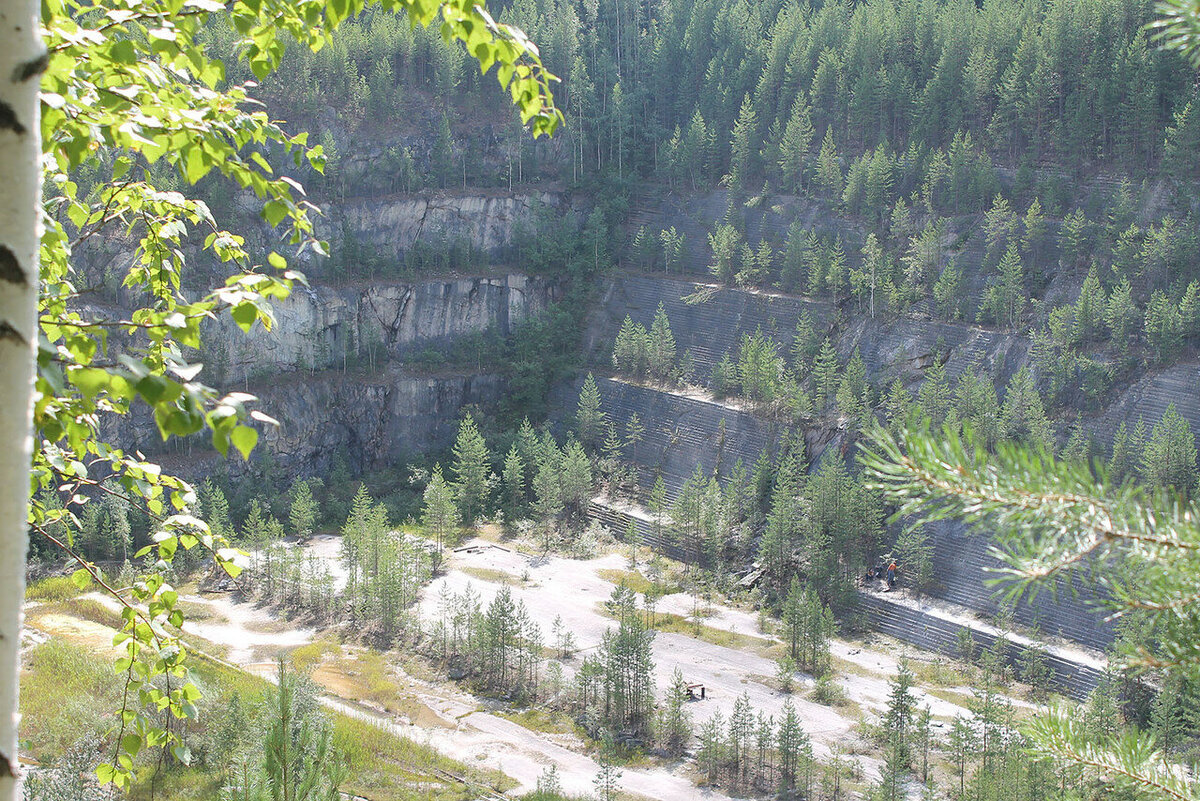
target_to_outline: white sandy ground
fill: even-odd
[[[481,709],[481,701],[452,686],[406,677],[402,683],[411,696],[433,711],[442,724],[417,725],[405,718],[335,698],[325,699],[328,705],[432,747],[462,762],[500,770],[518,783],[513,793],[530,792],[545,769],[555,764],[566,792],[589,794],[599,766],[594,759],[571,749],[574,737],[536,732]],[[549,641],[553,621],[559,616],[575,636],[580,652],[595,648],[613,621],[600,611],[616,585],[598,575],[601,570],[625,570],[626,557],[617,553],[586,561],[555,557],[535,557],[478,538],[449,557],[446,571],[424,593],[418,611],[426,623],[439,618],[439,594],[444,586],[457,593],[471,585],[485,606],[502,585],[470,575],[470,570],[505,573],[514,597],[522,601]],[[689,705],[696,726],[719,711],[727,720],[739,695],[748,694],[754,709],[779,718],[787,696],[768,685],[778,666],[755,653],[716,645],[681,634],[659,632],[654,641],[655,677],[661,696],[677,666],[688,681],[705,685],[707,699]],[[183,597],[188,602],[208,605],[215,613],[211,621],[186,622],[184,631],[227,648],[230,661],[268,677],[272,672],[271,653],[311,642],[318,632],[312,627],[287,627],[268,610],[249,603],[236,603],[229,594]],[[899,668],[896,657],[836,639],[830,643],[833,656],[854,663],[861,671],[837,677],[848,698],[871,717],[886,708],[889,678]],[[723,793],[694,786],[683,766],[623,769],[621,784],[625,791],[653,799],[727,801]],[[856,749],[855,718],[793,694],[792,699],[819,756]],[[757,616],[744,610],[700,601],[706,626],[758,637]],[[324,535],[305,547],[327,561],[338,582],[346,576],[338,560],[339,538]],[[944,719],[969,712],[962,707],[918,689],[918,703],[929,705],[935,717]],[[679,593],[662,598],[656,609],[689,617],[698,603],[691,595]],[[871,757],[857,756],[865,778],[873,780],[879,776],[879,762]],[[576,657],[565,664],[568,674],[579,661]],[[798,684],[811,686],[812,680],[800,676]],[[101,602],[116,603],[96,594]]]

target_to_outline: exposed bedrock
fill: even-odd
[[[531,224],[538,207],[557,207],[562,202],[560,196],[546,192],[512,193],[497,191],[489,193],[424,192],[417,194],[349,201],[338,208],[330,222],[341,222],[342,230],[330,232],[335,235],[349,234],[381,254],[398,255],[420,241],[430,242],[464,240],[474,249],[497,255],[512,242],[520,226]]]
[[[251,405],[278,420],[279,426],[261,426],[255,460],[269,455],[280,472],[289,476],[324,475],[339,455],[353,470],[365,470],[401,462],[407,457],[446,448],[452,443],[464,406],[492,407],[503,398],[507,381],[498,374],[456,374],[422,375],[393,366],[367,375],[335,372],[282,374],[246,388],[259,399]],[[163,458],[177,474],[199,479],[220,465],[208,438],[175,439],[164,445],[150,416],[140,405],[130,418],[122,418],[114,438],[128,451],[137,450]],[[244,463],[231,449],[225,464],[237,472]]]
[[[225,316],[206,333],[204,359],[210,370],[210,379],[231,385],[289,371],[318,371],[367,358],[374,366],[427,347],[441,347],[462,336],[490,331],[504,337],[518,323],[542,311],[559,296],[559,284],[553,280],[514,273],[489,277],[442,278],[404,283],[376,283],[335,288],[326,286],[297,287],[287,300],[273,304],[276,323],[269,332],[258,326],[245,335]]]

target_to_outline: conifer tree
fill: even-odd
[[[997,324],[1011,328],[1015,328],[1022,317],[1028,301],[1028,296],[1024,282],[1024,269],[1015,245],[1008,248],[1000,262],[998,277],[985,293],[979,315],[981,320],[990,320]]]
[[[801,720],[790,698],[784,701],[783,715],[780,721],[777,738],[779,757],[779,788],[784,795],[794,794],[799,798],[809,798],[811,792],[813,755],[811,742],[802,725]]]
[[[837,375],[839,364],[837,354],[829,340],[825,339],[815,360],[812,371],[814,402],[818,409],[825,409],[834,399],[837,383]]]
[[[452,489],[444,479],[440,465],[435,465],[431,479],[424,492],[423,503],[422,525],[426,533],[433,536],[436,545],[435,564],[440,561],[440,556],[448,539],[452,536],[459,523],[459,514]]]
[[[939,276],[933,287],[933,295],[935,306],[940,317],[948,321],[956,321],[962,318],[963,284],[963,279],[961,270],[955,260],[951,258]]]
[[[1034,447],[1042,447],[1049,451],[1053,450],[1052,432],[1031,371],[1027,368],[1022,368],[1011,379],[1006,389],[1004,402],[1001,412],[1001,435],[1007,438],[1019,439]]]
[[[681,271],[684,242],[684,234],[678,231],[672,226],[660,232],[660,240],[663,257],[664,271],[668,274]]]
[[[292,486],[289,517],[292,533],[301,540],[306,539],[312,535],[317,516],[318,506],[313,496],[309,482],[304,480],[299,480]]]
[[[1105,321],[1110,333],[1110,339],[1119,352],[1126,353],[1139,326],[1140,314],[1132,296],[1132,288],[1128,279],[1123,279],[1114,289],[1108,301],[1105,313]]]
[[[583,384],[578,400],[576,414],[576,431],[580,441],[585,445],[593,447],[597,444],[604,429],[606,415],[601,408],[601,397],[593,374],[589,372]]]
[[[758,120],[750,97],[747,93],[744,98],[732,131],[730,147],[730,163],[729,184],[732,190],[739,193],[746,189],[747,183],[755,172],[758,150],[761,139],[758,134]]]
[[[741,234],[734,226],[727,224],[721,224],[713,232],[708,235],[709,246],[713,254],[713,261],[709,268],[710,273],[719,281],[726,286],[732,286],[738,266],[738,261],[743,243]]]
[[[1170,403],[1160,421],[1152,429],[1141,455],[1141,473],[1147,483],[1153,488],[1169,488],[1185,496],[1189,495],[1196,481],[1197,455],[1194,435],[1188,422],[1176,409],[1175,404]]]
[[[471,414],[467,414],[461,422],[455,444],[452,451],[454,458],[452,469],[454,476],[454,488],[463,524],[469,526],[475,522],[477,516],[483,512],[489,491],[490,454]]]
[[[1061,230],[1062,253],[1065,266],[1075,268],[1081,265],[1090,248],[1090,223],[1081,208],[1076,209],[1064,217]]]
[[[1108,299],[1100,282],[1094,264],[1089,270],[1081,289],[1074,311],[1074,339],[1079,342],[1088,342],[1100,336],[1108,304]]]
[[[538,467],[533,483],[534,500],[533,507],[535,514],[542,525],[544,533],[544,547],[547,551],[556,529],[558,516],[562,513],[563,507],[560,483],[556,467],[548,462],[542,462]]]
[[[911,690],[914,678],[905,661],[901,660],[897,674],[889,682],[888,706],[883,718],[883,730],[886,737],[882,789],[884,797],[890,801],[897,801],[905,796],[902,782],[910,772],[912,755],[910,739],[914,722],[915,700]]]
[[[1028,209],[1023,221],[1022,249],[1027,258],[1036,266],[1041,260],[1043,245],[1047,236],[1048,228],[1046,220],[1042,210],[1040,199],[1035,197]]]
[[[674,670],[660,718],[659,736],[668,753],[678,755],[685,750],[692,736],[691,715],[687,705],[690,697],[687,682],[678,665]]]
[[[526,489],[525,464],[515,443],[506,454],[502,469],[501,482],[503,490],[503,503],[506,521],[518,518],[523,511],[526,500]]]
[[[647,338],[647,355],[649,375],[656,381],[666,381],[674,375],[676,359],[676,344],[663,303],[660,302]]]
[[[884,416],[890,430],[897,431],[901,430],[907,425],[913,406],[913,400],[911,394],[904,386],[901,380],[898,378],[893,381],[884,403]]]
[[[922,415],[929,418],[934,429],[940,429],[952,409],[951,393],[945,369],[944,363],[935,359],[934,363],[926,370],[925,379],[918,392],[918,402]]]
[[[828,197],[840,197],[842,192],[843,177],[833,136],[833,129],[831,125],[826,131],[817,159],[816,184]]]
[[[960,375],[954,390],[955,412],[960,422],[971,429],[979,442],[986,448],[992,448],[1000,437],[1000,406],[995,387],[990,379],[974,371],[967,371]]]
[[[787,192],[800,193],[804,191],[810,151],[815,133],[813,127],[811,115],[803,95],[799,95],[794,103],[780,142],[778,167],[780,172],[782,188]]]
[[[616,337],[612,360],[617,371],[631,376],[638,377],[644,374],[648,365],[647,333],[644,327],[633,322],[631,318],[627,315]]]

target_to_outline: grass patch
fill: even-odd
[[[927,662],[909,659],[908,666],[920,683],[930,686],[950,687],[973,684],[974,670],[969,666],[941,659],[931,662]]]
[[[366,702],[393,714],[402,714],[417,724],[428,727],[447,726],[447,722],[424,703],[402,691],[398,678],[388,669],[388,663],[382,654],[372,651],[363,651],[356,654],[356,658],[342,658],[324,661],[312,673],[312,679],[332,694],[350,701]]]
[[[321,638],[311,643],[294,648],[289,654],[289,658],[294,669],[302,673],[311,673],[314,667],[325,660],[325,656],[342,656],[342,650],[340,644],[330,639]]]
[[[215,610],[211,604],[198,602],[179,600],[176,607],[182,611],[186,620],[192,622],[203,622],[223,623],[228,622],[226,618]]]
[[[498,569],[470,566],[464,566],[457,569],[462,572],[473,577],[486,582],[506,585],[512,585],[518,583],[518,578],[504,571]]]
[[[121,629],[124,625],[124,620],[118,611],[92,598],[72,598],[55,605],[55,610],[114,629]]]
[[[617,585],[622,585],[637,593],[644,595],[658,587],[661,595],[670,594],[675,588],[668,587],[661,582],[657,584],[644,576],[640,572],[616,569],[602,569],[597,571],[598,576]]]
[[[103,735],[111,725],[114,713],[120,706],[122,680],[114,673],[111,662],[85,648],[62,640],[53,639],[30,649],[24,657],[20,680],[21,706],[20,736],[28,753],[40,761],[52,761],[83,736],[88,734]]]
[[[570,716],[559,711],[534,707],[519,711],[508,711],[495,714],[534,732],[558,735],[568,734],[575,735],[585,741],[590,740]]]
[[[810,692],[810,698],[815,702],[826,706],[839,707],[847,706],[850,702],[843,687],[830,676],[824,676],[817,680],[816,684]]]
[[[676,633],[695,638],[718,646],[761,653],[768,653],[774,644],[769,640],[756,636],[733,632],[699,623],[679,615],[666,613],[655,613],[654,627],[657,631]]]
[[[478,797],[480,793],[471,791],[471,787],[485,787],[500,794],[515,786],[515,782],[499,772],[470,767],[442,755],[428,747],[393,734],[369,722],[335,713],[334,718],[334,743],[349,758],[351,776],[342,787],[343,792],[368,798],[372,801],[412,801],[428,799],[432,801],[448,801]],[[463,781],[450,778],[446,774],[461,777]]]
[[[25,589],[25,600],[31,600],[52,602],[66,600],[80,595],[83,591],[76,586],[70,577],[64,576],[53,576],[30,583]]]

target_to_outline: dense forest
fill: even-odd
[[[286,157],[281,140],[252,146],[262,167],[303,183],[329,219],[330,252],[306,256],[316,287],[346,287],[513,270],[554,280],[555,299],[541,315],[407,351],[393,362],[355,343],[332,379],[496,373],[505,387],[496,403],[455,406],[453,443],[368,464],[350,435],[315,474],[262,447],[241,461],[189,463],[207,431],[167,446],[172,465],[196,480],[175,506],[245,557],[241,577],[214,575],[205,553],[159,531],[160,513],[125,491],[155,477],[43,485],[34,498],[45,525],[29,551],[36,623],[64,613],[117,629],[141,619],[79,595],[107,576],[131,598],[170,596],[160,628],[184,636],[177,591],[224,593],[312,636],[275,667],[273,687],[247,678],[214,650],[199,669],[205,697],[157,680],[200,720],[144,699],[142,717],[175,737],[170,753],[115,738],[106,716],[121,703],[120,680],[83,649],[54,642],[31,646],[29,748],[49,766],[25,786],[28,801],[112,798],[83,777],[108,750],[128,760],[136,799],[172,791],[228,801],[337,799],[342,792],[408,797],[492,796],[511,789],[500,777],[439,760],[432,748],[371,730],[360,715],[413,713],[396,684],[440,683],[570,742],[596,762],[595,797],[617,800],[622,769],[669,768],[718,793],[796,799],[1078,799],[1143,797],[1076,753],[1037,752],[1027,718],[1063,688],[1042,630],[1017,623],[1010,602],[988,617],[985,646],[963,627],[945,665],[926,666],[904,645],[876,703],[846,694],[857,651],[833,651],[838,638],[870,636],[862,601],[879,589],[878,565],[900,563],[903,598],[923,604],[937,587],[932,529],[894,515],[902,506],[862,469],[862,445],[924,429],[969,446],[978,465],[1027,448],[1038,465],[1064,465],[1139,502],[1191,503],[1200,477],[1194,431],[1173,402],[1152,417],[1102,418],[1122,387],[1200,354],[1200,83],[1183,54],[1159,47],[1146,27],[1158,12],[1153,0],[882,0],[797,3],[790,0],[520,0],[492,5],[496,19],[526,30],[551,73],[563,122],[555,138],[534,140],[473,54],[384,7],[353,15],[320,47],[289,47],[265,79],[242,57],[245,31],[211,20],[196,35],[224,63],[222,87],[251,80],[254,100],[320,148],[307,162]],[[1107,620],[1111,659],[1073,710],[1078,743],[1126,746],[1156,765],[1192,765],[1200,758],[1200,680],[1165,661],[1140,672],[1118,668],[1129,656],[1170,647],[1178,625],[1145,606]],[[498,195],[522,190],[551,192],[491,251],[463,236],[430,230],[394,253],[371,244],[340,210],[406,196]],[[679,476],[664,465],[691,420],[681,412],[657,461],[646,457],[649,421],[605,400],[626,386],[752,418],[772,433],[765,446],[727,464],[698,460]],[[728,713],[697,716],[696,687],[681,671],[656,676],[666,635],[757,651],[773,675],[748,677],[784,702],[772,716],[741,690]],[[618,555],[612,593],[591,610],[606,621],[598,641],[581,648],[569,619],[542,620],[523,600],[533,568],[559,558],[588,563]],[[1007,339],[1019,362],[949,371],[954,348],[943,337],[892,372],[870,365],[863,335],[905,325],[942,325]],[[689,314],[727,293],[807,304],[792,323],[677,335]],[[163,190],[195,193],[224,225],[246,218],[245,194],[218,174],[194,180],[185,164],[137,163],[126,168]],[[87,255],[88,299],[103,308],[128,302],[128,282],[64,202],[55,212]],[[679,306],[636,307],[605,328],[612,287],[631,275],[688,286]],[[523,575],[459,571],[495,593],[449,582],[458,550],[484,542],[531,556]],[[117,161],[107,146],[72,170],[69,192],[103,205]],[[853,707],[853,753],[820,740],[809,717]],[[78,733],[48,720],[57,683],[84,686]],[[201,292],[224,267],[201,259],[167,294]],[[715,627],[717,607],[758,617],[753,636]],[[368,687],[353,709],[320,700],[336,681]],[[568,799],[552,766],[526,799]],[[62,576],[62,541],[89,572],[74,584]],[[726,417],[696,439],[724,456]],[[238,247],[269,250],[257,220]],[[181,354],[220,359],[191,333]],[[135,325],[101,355],[135,349]],[[687,615],[658,608],[677,594],[692,604]],[[934,684],[957,705],[936,714]],[[1145,566],[1113,572],[1161,581]],[[147,658],[117,662],[131,677]]]

